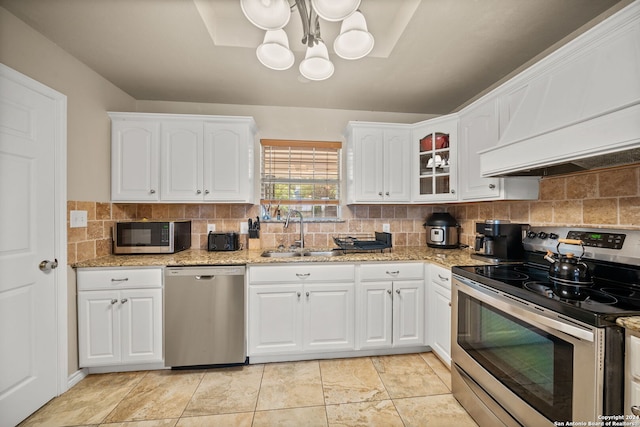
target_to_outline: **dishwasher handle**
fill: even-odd
[[[211,280],[215,278],[215,275],[195,275],[195,279],[198,280]]]

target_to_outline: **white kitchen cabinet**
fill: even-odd
[[[115,201],[137,201],[154,202],[159,200],[159,161],[160,139],[160,123],[154,120],[130,119],[125,119],[110,113],[112,120],[112,155],[111,198]]]
[[[292,265],[249,266],[249,314],[248,329],[249,356],[280,355],[290,355],[293,360],[298,355],[321,352],[351,350],[355,349],[354,338],[355,319],[354,306],[354,284],[355,268],[353,264],[335,265],[296,264]]]
[[[79,367],[97,367],[117,365],[131,365],[155,363],[161,363],[163,359],[162,348],[162,272],[161,268],[143,269],[120,269],[116,268],[102,269],[79,269],[77,274],[78,292],[78,321]]]
[[[631,410],[632,406],[640,406],[640,333],[627,329],[625,335],[626,342],[625,363],[625,398],[624,411],[625,415],[630,416],[634,415]]]
[[[481,174],[479,157],[478,152],[497,145],[499,138],[499,125],[498,102],[497,97],[493,96],[488,98],[484,98],[461,111],[459,123],[459,148],[458,152],[459,178],[459,195],[460,201],[482,201],[486,200],[527,199],[538,200],[539,178],[535,177],[483,178]]]
[[[351,204],[362,203],[409,203],[411,198],[411,174],[410,170],[411,160],[410,143],[411,133],[408,125],[400,124],[350,122],[347,131],[347,202]]]
[[[429,303],[427,326],[429,329],[428,335],[431,341],[429,344],[438,357],[450,367],[451,363],[451,270],[432,264],[429,266],[430,272],[430,277],[428,301]]]
[[[412,126],[412,136],[413,180],[413,191],[412,200],[418,202],[445,201],[458,201],[457,186],[457,173],[458,169],[457,150],[458,116],[454,114],[424,121]]]
[[[253,167],[255,124],[252,118],[246,117],[155,114],[137,113],[109,113],[112,120],[112,201],[208,202],[253,203]],[[126,150],[119,148],[125,144],[133,148]],[[135,130],[144,125],[143,130],[131,131],[132,123]],[[147,183],[143,178],[149,176]]]
[[[383,263],[381,264],[365,264],[360,266],[356,310],[358,321],[358,349],[377,348],[382,348],[424,345],[424,290],[423,263]]]

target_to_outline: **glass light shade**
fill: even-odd
[[[359,59],[369,54],[373,48],[374,44],[374,36],[368,31],[366,21],[362,13],[357,11],[344,20],[341,26],[341,31],[334,41],[334,50],[337,55],[344,59],[352,60]]]
[[[355,12],[358,8],[362,0],[311,0],[312,6],[318,15],[325,20],[334,22],[343,20]]]
[[[333,75],[334,71],[334,66],[329,59],[327,47],[321,40],[318,44],[307,48],[305,59],[300,64],[299,69],[301,74],[306,78],[310,80],[319,81],[327,79]]]
[[[272,31],[267,31],[265,35],[263,43],[256,49],[256,54],[260,62],[265,66],[274,70],[285,70],[291,67],[295,60],[293,52],[289,49],[289,45],[287,35],[283,29]]]
[[[291,14],[290,6],[288,0],[241,0],[241,7],[245,16],[252,24],[261,29],[266,30],[275,30],[283,28],[289,21]]]

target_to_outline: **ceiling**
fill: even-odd
[[[297,61],[288,71],[273,71],[262,66],[256,58],[255,49],[262,41],[264,32],[254,27],[243,15],[239,0],[0,0],[2,6],[136,99],[229,104],[283,106],[430,114],[445,114],[455,110],[546,50],[564,40],[578,29],[582,31],[632,0],[362,0],[360,8],[376,41],[373,53],[358,61],[346,61],[332,53],[331,46],[340,24],[321,21],[322,36],[327,43],[335,70],[333,77],[321,82],[306,81],[298,72],[299,61],[304,57],[300,19],[295,10],[286,29]]]

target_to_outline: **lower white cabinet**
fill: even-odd
[[[354,274],[355,268],[353,264],[337,265],[319,265],[298,264],[294,265],[249,266],[249,323],[248,340],[249,356],[353,350],[355,346],[354,341]]]
[[[631,409],[634,405],[638,409],[640,409],[640,333],[626,329],[626,345],[625,362],[626,366],[625,383],[625,395],[624,414],[630,417],[635,417]]]
[[[424,268],[422,263],[397,263],[385,264],[366,264],[360,266],[356,310],[358,321],[358,349],[416,346],[424,345],[424,279],[423,274]]]
[[[429,301],[427,325],[429,329],[430,345],[432,349],[439,357],[444,362],[450,366],[451,360],[451,270],[432,264],[429,266],[430,272],[430,277],[428,301]]]
[[[108,268],[88,268],[77,270],[77,283],[79,362],[79,367],[95,367],[115,365],[130,365],[162,362],[162,268],[130,269]]]

